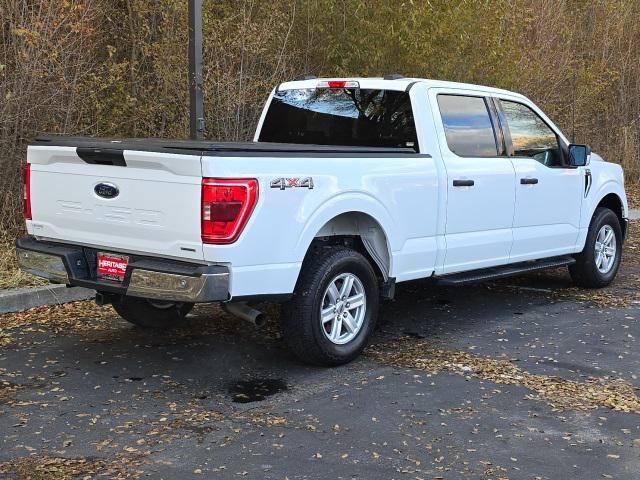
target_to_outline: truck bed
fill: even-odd
[[[368,157],[406,155],[418,155],[413,148],[399,148],[344,146],[318,145],[283,143],[253,142],[214,142],[205,140],[201,141],[178,139],[144,138],[109,138],[82,136],[73,136],[54,135],[37,137],[31,145],[47,146],[74,147],[82,149],[127,150],[194,155],[221,156],[290,156],[294,155],[317,156],[364,156]]]
[[[42,136],[31,143],[28,150],[33,218],[27,222],[28,232],[37,238],[65,243],[70,243],[125,253],[140,253],[196,262],[205,262],[201,232],[201,210],[202,176],[235,178],[243,169],[237,160],[242,157],[253,166],[247,178],[256,176],[262,157],[271,158],[270,166],[277,160],[296,164],[306,158],[334,159],[359,157],[363,160],[398,156],[413,157],[419,155],[412,149],[355,147],[247,142],[220,142],[164,139],[140,139],[57,136]],[[113,197],[102,198],[95,190],[105,188],[114,191]],[[273,176],[287,176],[287,169],[276,169]],[[204,169],[203,162],[208,156],[210,160]],[[268,176],[262,180],[268,185]]]

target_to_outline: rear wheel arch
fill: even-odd
[[[325,245],[346,245],[362,254],[370,261],[376,272],[384,281],[388,280],[392,267],[391,249],[388,237],[380,222],[367,213],[355,211],[341,213],[335,216],[324,224],[315,235],[307,250],[307,255],[312,254],[314,250]]]

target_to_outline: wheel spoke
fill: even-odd
[[[335,307],[331,304],[329,307],[322,310],[321,315],[322,323],[325,324],[330,321],[334,319],[336,315],[335,311]]]
[[[340,294],[335,284],[335,282],[332,282],[329,287],[327,291],[328,296],[329,294],[330,303],[335,304],[338,300],[340,296]]]
[[[605,237],[603,243],[608,246],[609,246],[611,242],[613,239],[614,234],[613,230],[609,229],[610,230],[605,230]]]
[[[353,275],[348,275],[344,280],[341,290],[339,294],[341,298],[346,297],[351,291],[352,290],[355,278]]]
[[[342,317],[338,317],[333,320],[331,331],[330,334],[330,338],[335,341],[339,339],[341,333],[342,327]]]
[[[604,257],[602,253],[600,252],[598,252],[595,263],[596,263],[597,268],[601,269],[602,267],[603,259]]]
[[[350,305],[348,307],[348,310],[352,310],[363,305],[365,301],[364,294],[360,293],[348,298],[347,298],[346,302]]]
[[[343,323],[349,333],[351,333],[355,332],[357,327],[356,322],[354,318],[351,314],[350,312],[345,312],[347,313],[346,317],[343,317]]]

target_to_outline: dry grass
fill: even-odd
[[[12,242],[0,240],[0,289],[4,289],[44,285],[48,283],[46,280],[33,276],[22,271],[18,268],[14,247]]]
[[[629,184],[625,184],[625,190],[627,195],[628,205],[630,209],[640,209],[640,183],[633,183]]]

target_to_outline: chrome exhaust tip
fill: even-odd
[[[237,302],[239,303],[223,303],[222,306],[225,311],[258,327],[263,327],[267,321],[267,317],[264,313],[249,306],[245,303]]]

